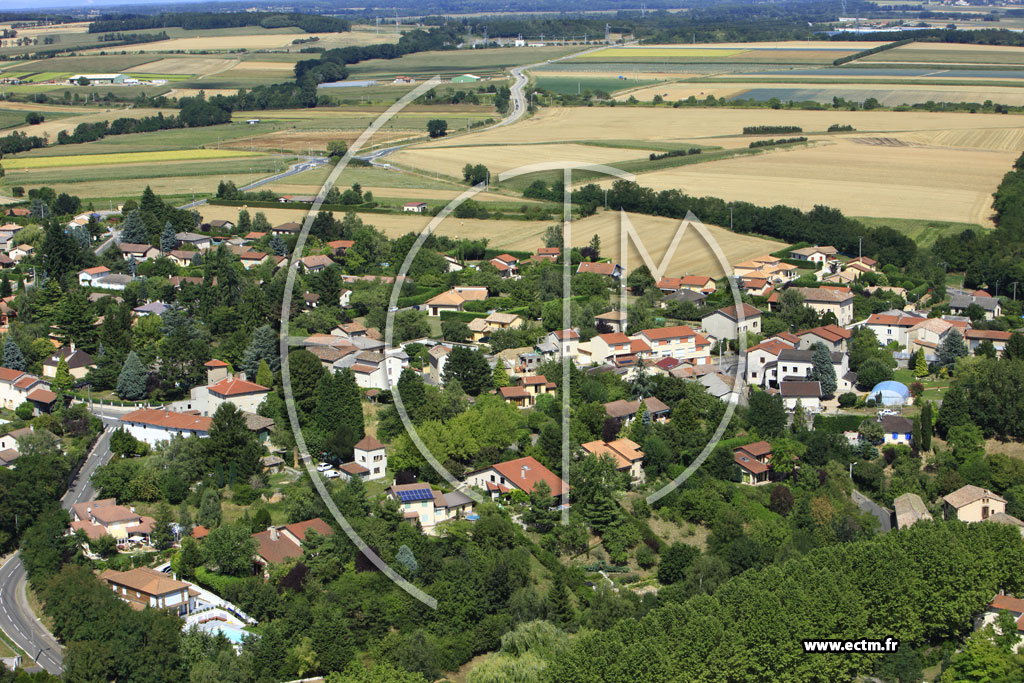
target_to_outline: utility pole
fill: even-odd
[[[862,243],[863,237],[859,237],[858,240],[858,258],[862,258]]]
[[[733,207],[730,207],[730,231],[734,230],[733,229]]]
[[[1017,281],[1013,281],[1015,282],[1010,283],[1013,287],[1013,299],[1015,302],[1016,294],[1016,288],[1019,283]]]

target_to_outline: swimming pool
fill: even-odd
[[[242,629],[219,620],[212,620],[204,623],[198,624],[198,628],[212,635],[216,635],[219,631],[233,643],[237,645],[242,643],[244,636],[249,634]]]

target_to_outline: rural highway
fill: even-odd
[[[515,81],[510,87],[510,109],[508,114],[500,121],[492,125],[472,132],[480,132],[508,126],[520,120],[526,113],[528,106],[525,90],[530,78],[524,73],[534,68],[581,56],[609,47],[603,44],[598,46],[546,61],[514,67],[509,71]],[[360,155],[355,158],[372,163],[376,166],[389,167],[387,163],[378,163],[378,160],[398,150],[416,143],[410,143],[403,145],[392,146],[364,155]]]
[[[249,191],[259,187],[318,167],[328,163],[329,159],[325,157],[309,157],[304,160],[293,164],[287,171],[261,179],[239,188],[240,191]],[[179,209],[191,209],[207,203],[207,199],[201,199],[180,206]]]
[[[51,674],[60,675],[62,671],[63,654],[62,649],[53,636],[39,621],[27,603],[26,595],[27,577],[19,556],[16,552],[0,569],[0,629],[38,664]],[[68,510],[73,504],[92,499],[94,492],[90,480],[97,467],[109,460],[110,427],[116,423],[115,419],[104,417],[104,429],[73,482],[61,500],[61,506]]]

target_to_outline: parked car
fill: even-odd
[[[328,462],[322,462],[317,465],[317,471],[321,472],[325,472],[331,469],[332,467]]]
[[[329,479],[334,479],[340,477],[340,472],[334,469],[330,469],[324,472],[324,476]]]
[[[895,416],[899,415],[898,411],[890,409],[885,409],[878,411],[878,416]]]

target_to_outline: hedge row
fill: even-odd
[[[843,57],[841,57],[833,61],[833,66],[837,66],[881,52],[914,42],[913,39],[904,39],[865,50]]]
[[[828,416],[819,414],[814,417],[813,425],[815,430],[822,430],[827,432],[840,434],[849,431],[857,431],[865,418],[861,415],[840,415]]]
[[[210,571],[204,567],[200,566],[195,569],[195,582],[201,586],[221,596],[229,594],[234,594],[229,592],[231,587],[244,581],[244,578],[219,575]]]

